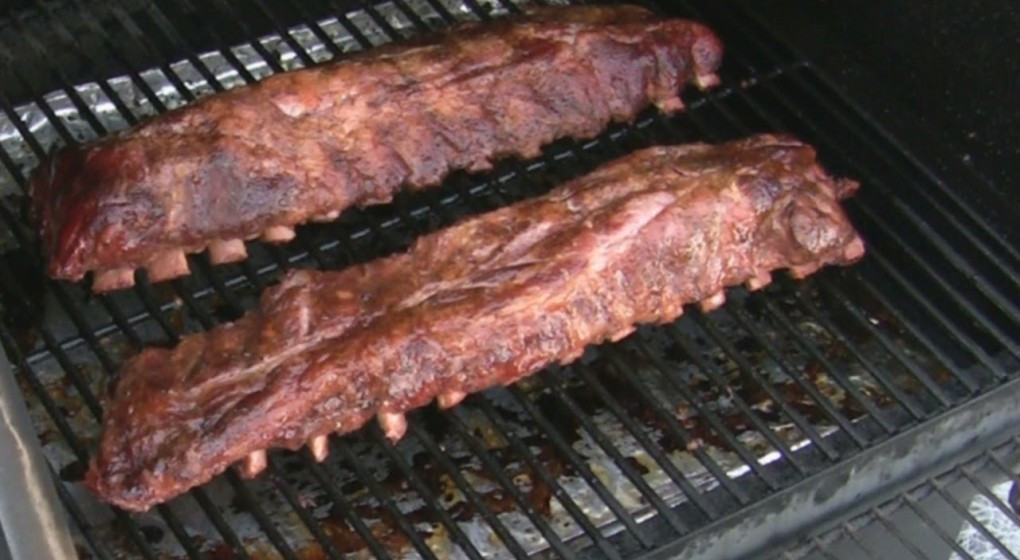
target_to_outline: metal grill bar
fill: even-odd
[[[1020,263],[1020,254],[1013,245],[1002,238],[960,194],[946,184],[921,161],[912,155],[910,150],[874,121],[863,116],[864,112],[848,97],[815,73],[812,78],[823,83],[824,88],[812,87],[807,77],[795,76],[795,80],[842,125],[851,130],[873,154],[879,157],[902,178],[918,199],[932,205],[946,219],[953,223],[959,234],[970,241],[1001,269],[1012,268],[1000,259],[1003,254],[1009,255],[1015,263]],[[758,14],[740,7],[740,14],[713,11],[713,16],[717,16],[735,29],[735,36],[740,39],[750,39],[754,44],[753,49],[741,52],[758,52],[776,61],[791,57],[800,58],[765,29]],[[969,223],[965,225],[958,221],[955,211],[948,210],[932,196],[932,192],[918,184],[914,176],[917,171],[921,172],[927,181],[937,187],[939,195],[949,198],[955,205],[957,210],[964,212],[969,219]],[[971,234],[975,230],[979,230],[996,243],[995,247],[985,247]],[[884,143],[895,144],[896,150],[883,151],[875,148]],[[866,121],[866,125],[858,125],[850,122],[850,114]],[[906,165],[894,162],[897,156],[908,161]],[[875,142],[872,138],[877,134],[885,142]],[[845,107],[836,107],[834,100],[839,100]],[[786,51],[785,55],[776,54],[779,50]],[[706,6],[706,11],[711,10],[712,6]],[[1011,207],[1011,211],[1016,215],[1016,210]],[[820,94],[824,90],[827,95]]]
[[[558,429],[515,385],[506,389],[515,399],[518,404],[527,411],[557,449],[613,513],[619,522],[625,526],[632,536],[636,538],[644,548],[651,548],[653,545],[649,538],[640,531],[635,522],[625,508],[612,494],[590,469],[577,455],[570,446],[563,438]]]
[[[778,321],[781,328],[785,331],[815,360],[822,365],[825,370],[872,418],[877,421],[889,435],[895,431],[892,421],[888,420],[884,414],[878,410],[877,406],[861,393],[855,386],[843,373],[839,367],[834,364],[815,347],[791,321],[771,300],[765,300],[765,309]]]
[[[376,444],[381,447],[392,463],[396,465],[404,477],[425,502],[435,513],[452,536],[454,541],[458,544],[466,555],[474,560],[480,560],[482,556],[476,547],[444,508],[440,507],[438,498],[430,489],[401,454],[385,438],[377,426],[372,425],[368,430]]]
[[[958,475],[965,479],[975,488],[991,503],[995,506],[998,511],[1004,515],[1016,526],[1020,528],[1020,518],[1014,510],[1014,509],[1006,504],[996,495],[992,491],[985,483],[978,479],[971,473],[972,467],[967,465],[963,465],[954,470],[954,475]]]
[[[303,466],[312,472],[320,486],[324,489],[336,508],[340,510],[345,521],[351,525],[375,558],[383,558],[387,556],[387,552],[382,544],[354,511],[349,502],[330,480],[323,469],[307,450],[303,450],[300,454],[302,459]]]
[[[847,529],[845,532],[853,541],[859,549],[865,551],[869,558],[879,558],[874,549],[863,540],[852,530]]]
[[[145,80],[141,79],[139,72],[127,59],[102,27],[95,20],[90,11],[83,11],[80,18],[88,27],[90,32],[94,33],[101,38],[105,50],[117,63],[131,81],[134,87],[141,91],[150,104],[160,112],[166,111],[166,107]],[[33,0],[36,7],[56,22],[62,33],[68,36],[73,47],[80,52],[83,51],[83,47],[69,30],[66,23],[60,19],[59,11],[54,11],[42,0]],[[126,106],[116,93],[106,92],[114,103],[119,103],[118,108],[121,113],[130,113]],[[81,58],[87,61],[90,59],[82,53]],[[107,88],[110,88],[108,82],[104,82]],[[81,0],[73,0],[77,3]],[[168,72],[168,68],[164,73]]]
[[[923,370],[914,359],[907,356],[900,347],[891,340],[888,335],[873,325],[859,308],[851,303],[846,296],[830,283],[820,283],[821,290],[830,296],[829,301],[837,302],[855,321],[856,325],[867,330],[869,335],[880,343],[884,351],[895,358],[900,365],[909,370],[913,377],[918,380],[931,395],[937,398],[943,407],[950,406],[952,399],[944,388],[939,385],[928,372]],[[962,375],[956,379],[962,382],[971,380],[969,376]],[[972,381],[967,385],[968,391],[973,392],[976,388]],[[943,363],[950,363],[947,358],[941,357]],[[910,333],[916,337],[916,331]],[[850,345],[848,340],[844,345]],[[823,312],[817,313],[824,316]]]
[[[953,374],[955,379],[965,386],[969,394],[975,394],[980,390],[979,382],[970,374],[962,370],[956,363],[927,333],[916,326],[903,315],[880,291],[864,284],[863,289],[871,297],[880,302],[885,310],[917,340],[924,344],[926,350],[930,352],[939,359],[941,365]],[[845,293],[832,283],[826,282],[822,286],[839,301],[843,302],[844,307],[852,312],[864,322],[870,324],[865,311],[847,299]],[[913,369],[921,369],[912,358],[904,356],[903,359],[913,364]],[[888,346],[895,347],[891,341]]]
[[[825,139],[826,143],[836,145],[835,141],[810,120],[802,118],[802,109],[791,105],[789,97],[776,92],[774,83],[766,81],[761,84],[765,90],[770,92],[772,98],[791,112],[793,119],[785,122],[800,122],[814,133]],[[937,282],[953,296],[953,301],[963,303],[969,312],[976,314],[979,321],[986,326],[991,325],[984,314],[974,308],[962,295],[951,287],[938,275],[933,275],[932,279]],[[894,206],[901,212],[905,213],[912,222],[924,222],[914,214],[912,209],[901,201],[898,194],[884,188],[882,181],[873,181],[882,190],[885,197],[895,202]],[[924,266],[924,262],[918,257],[913,249],[907,246],[897,234],[896,238],[899,242],[917,262]],[[1009,341],[1002,339],[1002,333],[992,324],[993,333],[1000,337],[1000,340],[1010,346],[1015,356],[1015,349]],[[946,247],[941,237],[933,237],[940,251],[946,252]],[[770,125],[777,128],[783,128],[781,119],[768,118]],[[749,98],[742,91],[736,92],[754,106],[758,104]],[[757,105],[757,114],[764,116],[769,114]],[[845,154],[846,158],[856,167],[858,166],[851,155]],[[970,274],[975,274],[974,270],[969,267],[964,271]],[[791,79],[798,82],[798,76],[792,73]],[[738,59],[742,56],[742,52],[733,57]],[[887,229],[886,233],[893,233],[893,229]]]
[[[763,333],[757,328],[746,314],[745,310],[731,302],[727,308],[728,312],[744,329],[752,334],[762,348],[769,354],[771,359],[803,390],[813,399],[829,418],[833,420],[854,442],[861,450],[867,446],[867,441],[844,415],[838,411],[832,403],[820,393],[817,387],[796,372],[766,340]],[[812,439],[831,461],[835,462],[839,458],[837,453],[832,446],[823,440],[815,433]],[[778,395],[768,382],[755,374],[755,381],[761,385],[766,390],[773,401],[788,407],[783,398]]]
[[[335,546],[305,506],[301,502],[297,494],[285,480],[280,472],[275,455],[268,453],[267,462],[267,473],[277,490],[284,496],[286,501],[297,514],[305,528],[309,531],[328,558],[334,559],[343,558],[343,554]]]
[[[790,448],[775,435],[763,419],[757,414],[753,410],[742,397],[733,393],[732,398],[735,405],[745,419],[750,422],[756,431],[766,439],[774,450],[782,454],[798,472],[802,476],[807,472],[807,468],[799,457],[795,456]],[[698,365],[701,370],[723,395],[728,393],[727,383],[714,363],[699,356],[700,350],[692,346],[683,333],[679,332],[675,325],[668,325],[667,329],[676,342],[680,344],[690,360]],[[717,333],[705,330],[706,334],[718,342]],[[774,477],[770,477],[772,481],[771,485],[778,489],[779,484]],[[699,326],[705,328],[706,323],[700,321]],[[751,463],[758,463],[756,459]],[[690,313],[698,313],[696,310]]]
[[[1015,272],[1020,261],[1020,252],[991,227],[971,203],[934,173],[929,166],[915,156],[911,150],[875,121],[866,117],[864,111],[852,100],[822,76],[815,74],[810,77],[797,77],[798,80],[829,113],[852,132],[905,181],[906,185],[919,200],[930,204],[956,227],[961,236],[973,243],[985,257],[995,263],[998,268]],[[757,27],[757,31],[750,31],[747,36],[754,39],[756,48],[777,58],[784,56],[774,54],[778,50],[785,50],[793,56],[788,46],[782,46],[779,39],[773,36],[765,30],[758,15],[741,8],[742,13],[737,17],[730,16],[731,22],[739,27],[753,25]],[[935,186],[938,194],[950,200],[956,208],[950,209],[933,197],[932,191],[919,184],[915,177],[916,172],[922,173],[927,183]],[[974,231],[981,232],[992,245],[977,240]],[[875,149],[886,142],[896,148],[886,151]],[[969,220],[965,225],[956,215],[962,211]],[[1000,260],[1006,255],[1013,261],[1012,265]],[[1009,205],[1008,211],[1018,217],[1016,209]],[[852,115],[865,124],[854,123],[850,119]],[[818,85],[811,85],[810,81],[817,81]],[[907,161],[897,163],[897,158]],[[875,137],[882,139],[876,143]],[[843,107],[836,106],[838,101]]]
[[[965,550],[949,535],[945,531],[932,517],[925,512],[924,508],[919,506],[916,500],[912,497],[910,493],[906,493],[903,498],[903,503],[929,527],[934,530],[938,537],[958,554],[965,558],[969,558],[973,560],[973,557]]]
[[[951,322],[926,296],[922,295],[912,283],[904,278],[902,274],[879,252],[874,247],[869,254],[869,261],[878,262],[893,279],[921,304],[925,309],[938,318],[943,325],[959,339],[964,342],[968,349],[987,366],[1002,377],[1004,373],[986,352]],[[781,127],[783,121],[769,117],[768,122],[773,126]],[[759,115],[769,115],[759,106],[756,111]],[[870,288],[872,282],[862,282],[866,287]],[[713,96],[709,94],[709,100],[714,100]],[[746,97],[742,92],[737,94]],[[867,268],[863,266],[859,268]]]
[[[887,373],[876,367],[857,345],[853,343],[839,327],[825,316],[804,294],[801,290],[794,290],[801,306],[809,311],[811,318],[832,334],[838,342],[852,354],[853,358],[864,367],[871,376],[878,381],[885,390],[895,399],[897,403],[910,413],[915,419],[920,420],[925,416],[922,406],[917,399],[909,396],[889,377]],[[919,381],[927,388],[933,386],[927,375],[917,377]]]
[[[502,467],[496,463],[487,451],[481,441],[473,434],[461,417],[459,411],[455,410],[444,415],[454,428],[459,438],[469,446],[476,457],[481,461],[485,468],[499,483],[518,505],[532,523],[542,534],[559,557],[568,558],[576,558],[574,552],[567,547],[545,519],[528,504],[526,499],[514,483],[506,477]]]
[[[811,442],[831,458],[836,455],[834,449],[827,443],[823,441],[818,433],[804,417],[787,403],[785,399],[779,398],[774,389],[769,387],[769,383],[760,376],[742,355],[732,345],[707,316],[700,313],[694,316],[697,323],[709,336],[739,367],[743,375],[752,378],[766,390],[785,414]],[[792,454],[792,450],[786,449],[781,449],[785,454]],[[748,406],[748,410],[754,410]],[[740,402],[744,402],[742,398]]]
[[[682,534],[689,531],[679,518],[651,488],[630,463],[625,460],[608,436],[599,429],[575,401],[564,391],[556,391],[557,385],[563,383],[562,378],[558,376],[557,368],[550,368],[539,380],[549,391],[549,395],[554,395],[557,401],[565,405],[566,409],[571,412],[580,423],[583,428],[611,459],[622,472],[629,482],[636,486],[639,490],[652,504],[661,516],[669,522],[673,529]],[[549,379],[556,379],[558,384],[553,384]]]
[[[436,559],[435,555],[422,539],[415,529],[403,515],[393,500],[379,484],[373,475],[365,470],[361,465],[359,461],[349,450],[347,444],[341,441],[331,441],[331,449],[339,451],[344,461],[357,475],[362,482],[366,484],[372,494],[381,502],[412,544],[417,552],[425,558]],[[333,486],[326,483],[327,488]]]
[[[968,509],[959,503],[957,499],[944,490],[944,483],[937,477],[929,481],[930,486],[934,489],[935,493],[972,526],[1006,558],[1012,560],[1016,560],[1016,556],[1005,546],[999,538],[988,530],[982,522],[978,521]]]
[[[432,438],[415,421],[408,424],[408,431],[421,442],[433,461],[437,463],[444,469],[467,499],[494,532],[508,550],[515,556],[521,558],[527,557],[527,554],[521,546],[513,537],[505,526],[485,503],[460,471],[438,447]]]
[[[631,389],[640,395],[644,405],[654,409],[659,419],[664,422],[670,435],[680,448],[689,450],[714,478],[741,506],[750,502],[750,498],[744,488],[735,484],[729,475],[725,473],[717,462],[705,452],[704,448],[693,435],[678,422],[675,415],[665,410],[659,401],[650,394],[646,387],[632,377],[626,374],[627,367],[620,352],[612,352],[609,358],[613,368],[620,372],[620,376],[628,382]],[[721,510],[724,504],[718,496],[713,496],[717,502],[716,507]],[[704,511],[711,519],[717,516],[708,512],[709,503],[705,505]]]
[[[94,76],[100,74],[93,61],[83,53],[80,43],[68,30],[61,20],[54,15],[53,11],[39,0],[34,0],[34,4],[54,22],[58,37],[66,45],[70,46],[70,50],[78,54],[77,60],[91,71]],[[97,83],[110,102],[114,104],[118,111],[130,117],[129,124],[135,124],[134,116],[106,80],[99,80]],[[11,20],[15,22],[15,27],[37,55],[44,59],[49,60],[46,56],[46,48],[39,44],[38,40],[27,31],[16,16],[10,16]],[[54,71],[65,89],[71,89],[70,82],[59,67],[48,64]]]
[[[639,337],[632,342],[640,356],[652,363],[672,389],[682,396],[688,406],[698,413],[699,418],[703,418],[713,432],[721,437],[728,448],[739,456],[742,460],[770,490],[776,490],[781,485],[770,475],[766,475],[758,460],[742,442],[734,436],[715,412],[702,405],[700,400],[686,387],[683,380],[674,379],[670,367],[664,363],[648,345],[644,337]],[[688,358],[703,372],[706,368],[705,363],[692,350],[681,337],[681,345]],[[690,445],[697,446],[693,439],[688,439]]]
[[[917,545],[905,536],[900,528],[895,524],[891,522],[881,508],[876,508],[875,513],[875,519],[891,534],[904,546],[905,550],[918,560],[926,560],[925,555],[917,546]]]
[[[1007,454],[1015,459],[1020,449],[1020,438],[1014,437],[999,445],[982,451],[974,456],[926,480],[878,506],[874,507],[828,531],[805,540],[803,545],[792,546],[783,553],[783,557],[793,559],[803,558],[812,553],[828,553],[845,550],[847,540],[865,548],[869,540],[881,541],[885,532],[898,540],[906,550],[921,558],[931,556],[923,550],[928,546],[929,535],[960,557],[966,559],[975,559],[974,542],[967,546],[960,540],[963,533],[954,534],[949,531],[960,530],[960,523],[973,529],[992,550],[985,549],[981,556],[992,552],[996,557],[1012,558],[1015,554],[998,535],[990,531],[986,522],[975,517],[968,507],[961,504],[959,496],[969,496],[973,488],[1015,527],[1020,527],[1020,519],[1014,510],[989,488],[983,480],[1006,480],[1015,483],[1017,475],[1002,463],[1000,455]],[[946,504],[954,517],[938,519],[940,504]],[[876,522],[883,530],[878,532],[871,530]],[[915,537],[910,540],[904,532],[905,527]],[[941,549],[934,549],[929,552],[940,553]],[[997,531],[1009,530],[1001,526]]]
[[[572,368],[587,385],[591,387],[620,423],[624,425],[641,445],[644,451],[650,455],[663,468],[674,484],[679,486],[688,500],[696,506],[706,520],[711,520],[719,516],[718,510],[697,490],[686,476],[678,470],[675,466],[648,437],[632,417],[610,393],[587,366],[577,365]]]
[[[582,527],[586,536],[592,538],[599,551],[605,554],[607,558],[620,559],[620,555],[609,543],[598,528],[596,528],[570,495],[556,482],[554,477],[542,463],[534,458],[533,454],[528,450],[512,430],[506,428],[499,414],[485,398],[472,399],[472,404],[477,404],[501,438],[505,440],[528,465],[528,466],[554,493],[553,497],[559,502]],[[455,410],[454,415],[459,414]]]
[[[26,33],[16,14],[10,13],[7,19],[13,23],[14,28],[25,41],[42,59],[47,61],[46,66],[55,77],[57,82],[80,113],[84,115],[90,126],[100,134],[104,134],[107,130],[92,113],[87,104],[77,93],[60,70],[53,67],[48,58],[43,56],[44,50],[32,36]],[[13,63],[13,56],[4,48],[0,46],[0,55],[9,63]],[[28,87],[28,83],[16,68],[12,68],[12,72],[22,84]],[[70,137],[65,139],[70,141]]]

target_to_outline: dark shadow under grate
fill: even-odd
[[[684,5],[680,12],[709,22],[728,44],[722,87],[710,93],[689,95],[687,112],[669,119],[650,111],[631,126],[616,126],[592,142],[557,141],[537,161],[507,161],[485,175],[458,174],[436,190],[402,196],[390,205],[346,212],[337,223],[301,227],[297,241],[281,248],[250,243],[248,262],[213,268],[203,256],[191,257],[193,277],[93,298],[78,286],[41,281],[40,262],[17,208],[26,172],[51,145],[94,137],[205,94],[467,18],[497,17],[520,8],[513,3],[435,0],[358,5],[303,1],[285,12],[280,2],[111,4],[95,8],[40,5],[41,21],[17,14],[0,36],[37,53],[40,67],[30,67],[0,47],[3,71],[13,85],[0,91],[2,180],[0,282],[3,310],[0,340],[11,358],[85,557],[335,558],[350,554],[438,557],[507,557],[538,553],[619,558],[655,549],[774,494],[1015,378],[1020,356],[1019,254],[971,208],[962,192],[926,172],[813,70],[765,33],[749,14],[727,14],[710,5]],[[330,459],[319,466],[305,453],[273,453],[265,475],[245,482],[233,472],[145,515],[128,515],[100,504],[75,484],[98,434],[101,393],[123,359],[144,344],[172,344],[182,334],[238,317],[284,269],[297,266],[337,268],[403,249],[419,234],[538,193],[610,159],[651,144],[735,138],[759,131],[790,131],[815,144],[829,170],[861,180],[862,189],[847,207],[868,242],[869,256],[850,270],[827,270],[800,284],[783,278],[761,294],[732,290],[725,308],[705,316],[693,309],[674,325],[642,329],[622,342],[591,349],[578,364],[548,370],[512,388],[489,391],[446,413],[430,408],[412,414],[409,436],[394,448],[373,425],[352,436],[331,439]],[[53,41],[64,41],[61,53],[76,68],[94,68],[93,82],[64,74],[65,62],[45,59]],[[95,44],[74,44],[81,25]],[[42,76],[60,90],[36,89]]]

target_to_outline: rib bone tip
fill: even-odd
[[[121,289],[128,288],[134,285],[134,270],[130,268],[119,268],[95,273],[93,284],[93,291],[101,293]]]
[[[719,291],[700,302],[700,307],[703,312],[710,312],[720,307],[725,303],[726,299],[725,293],[723,291]]]
[[[310,439],[308,445],[314,459],[318,462],[323,462],[329,453],[328,444],[328,437],[325,435],[318,435],[320,436],[315,436]]]
[[[712,73],[708,74],[697,75],[694,80],[696,85],[703,90],[713,87],[718,86],[721,82],[720,78],[716,74]]]
[[[660,111],[667,113],[671,113],[680,111],[684,109],[685,105],[679,97],[675,96],[664,100],[658,104]]]
[[[745,284],[748,290],[753,291],[759,290],[769,285],[772,281],[771,273],[766,271],[758,274],[747,280]]]
[[[216,240],[210,243],[208,247],[210,261],[214,264],[224,264],[244,260],[247,256],[247,252],[243,240],[239,239],[232,239],[228,240]]]
[[[406,417],[403,413],[383,412],[378,413],[378,421],[387,439],[393,442],[399,441],[404,435],[407,429],[407,422]]]
[[[190,272],[189,266],[184,251],[180,250],[171,250],[158,255],[150,261],[146,267],[150,281],[160,281],[188,275]]]
[[[843,256],[848,261],[855,261],[859,259],[864,255],[865,251],[864,243],[860,237],[855,237],[844,249]]]
[[[793,278],[798,279],[803,279],[817,271],[821,266],[817,263],[810,263],[802,265],[798,265],[790,267],[790,273]]]
[[[288,226],[270,226],[263,231],[262,238],[263,240],[270,243],[282,243],[292,240],[296,235],[296,234],[293,228]]]
[[[438,407],[445,409],[454,407],[465,399],[467,395],[465,392],[457,390],[450,390],[452,391],[447,391],[438,395],[437,400]]]
[[[325,212],[314,217],[313,221],[317,222],[322,223],[330,222],[336,220],[340,214],[340,210],[334,210]]]
[[[266,451],[264,450],[250,452],[244,460],[241,471],[242,475],[247,478],[253,478],[265,469],[268,463]]]

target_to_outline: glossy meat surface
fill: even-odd
[[[469,219],[420,239],[405,253],[339,271],[293,271],[263,295],[259,308],[236,322],[186,337],[175,349],[148,349],[126,363],[107,409],[99,452],[85,481],[103,499],[128,509],[143,510],[203,483],[240,460],[247,475],[255,475],[265,464],[266,448],[297,448],[307,443],[319,459],[327,453],[326,434],[351,432],[377,416],[390,437],[399,439],[405,427],[403,413],[437,399],[441,406],[453,406],[467,394],[514,382],[551,363],[569,363],[588,345],[623,338],[639,324],[670,322],[682,314],[684,305],[699,302],[706,311],[724,303],[723,287],[745,283],[753,290],[769,283],[771,270],[786,268],[800,278],[827,264],[847,264],[861,257],[865,248],[838,203],[857,187],[853,181],[831,179],[817,164],[814,149],[790,138],[765,135],[726,144],[648,148],[614,161],[545,195]]]
[[[270,242],[290,241],[295,225],[314,220],[331,220],[347,207],[388,202],[400,188],[420,189],[437,184],[453,169],[483,170],[501,156],[537,156],[542,145],[561,137],[592,138],[611,121],[627,121],[652,103],[667,112],[681,109],[680,93],[688,82],[704,87],[715,83],[723,47],[707,28],[686,20],[658,18],[642,8],[630,6],[539,7],[524,15],[485,23],[462,23],[440,34],[375,49],[330,64],[272,76],[255,85],[224,92],[94,142],[65,149],[37,169],[29,186],[51,276],[74,281],[95,270],[94,290],[105,291],[132,286],[135,268],[146,268],[152,281],[188,274],[187,254],[207,250],[213,263],[237,261],[247,256],[243,241],[258,237]]]

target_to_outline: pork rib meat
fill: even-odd
[[[246,258],[245,240],[256,238],[278,243],[293,239],[295,224],[334,219],[347,207],[388,202],[400,188],[419,189],[438,184],[451,169],[483,170],[501,156],[537,156],[542,145],[561,137],[591,138],[611,121],[627,121],[652,103],[667,112],[681,109],[680,92],[689,81],[703,88],[715,83],[723,47],[708,29],[691,21],[661,18],[634,6],[539,7],[521,16],[484,23],[465,23],[417,41],[374,49],[334,63],[272,76],[257,84],[218,94],[91,143],[68,147],[44,163],[32,175],[30,191],[51,277],[76,281],[94,270],[93,290],[106,291],[132,286],[136,269],[146,267],[150,280],[158,281],[190,273],[186,255],[206,250],[214,265]]]
[[[682,314],[684,305],[699,302],[706,311],[724,303],[724,287],[745,283],[754,290],[768,284],[773,270],[786,268],[800,278],[824,265],[853,263],[865,249],[838,201],[855,190],[856,182],[831,179],[817,163],[814,150],[792,138],[765,135],[725,144],[650,148],[631,154],[535,198],[468,219],[417,240],[407,252],[340,271],[291,270],[280,284],[264,291],[259,307],[234,323],[185,337],[175,349],[147,349],[126,363],[107,407],[99,450],[85,481],[103,499],[128,509],[143,510],[203,483],[238,461],[248,476],[265,467],[265,449],[310,447],[317,458],[325,457],[327,434],[351,432],[377,416],[388,436],[397,440],[406,426],[403,413],[437,399],[441,406],[452,406],[470,393],[513,382],[551,363],[570,363],[589,345],[623,338],[639,324],[670,322]]]

